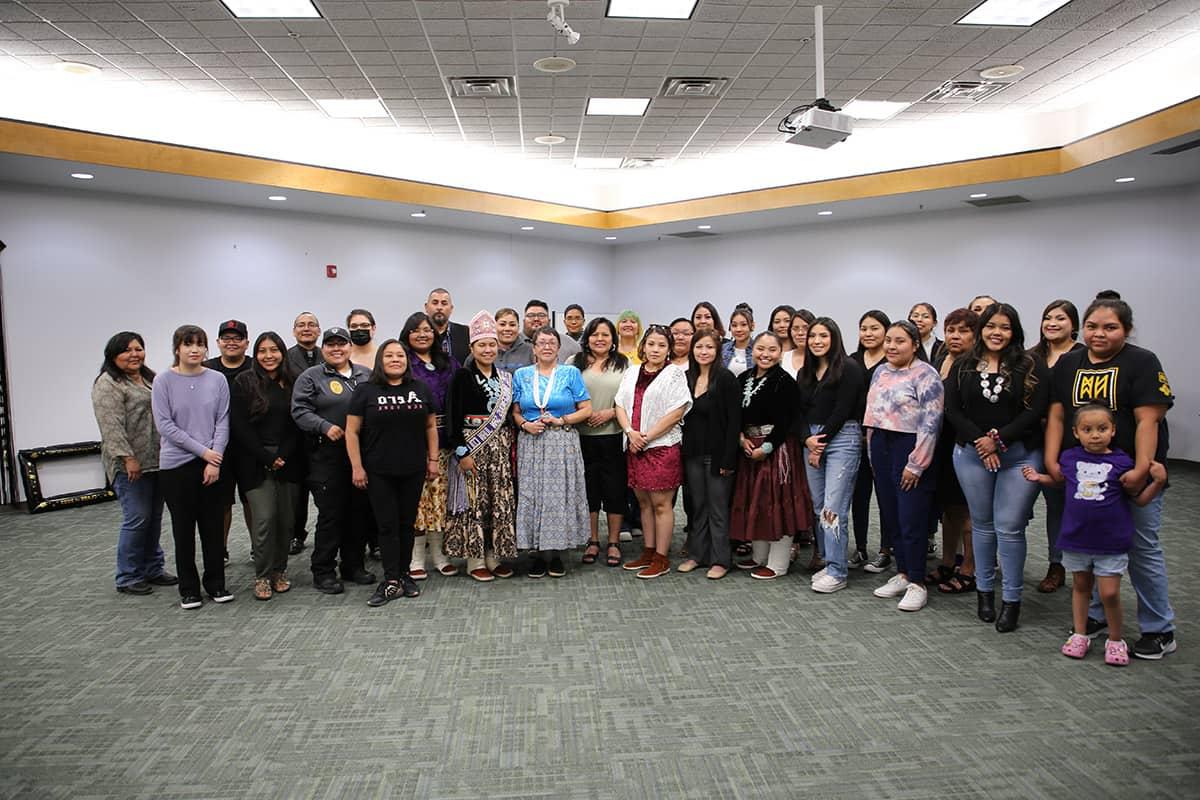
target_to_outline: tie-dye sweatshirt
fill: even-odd
[[[938,371],[926,362],[916,360],[908,367],[897,369],[886,363],[880,365],[873,376],[867,398],[864,426],[887,431],[916,434],[916,444],[908,459],[907,469],[919,476],[931,463],[942,423],[944,404],[943,384]]]

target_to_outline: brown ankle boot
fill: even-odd
[[[1065,570],[1062,564],[1055,563],[1051,563],[1045,577],[1037,586],[1038,591],[1042,593],[1052,593],[1065,584]]]
[[[641,554],[636,560],[627,562],[622,565],[623,569],[633,571],[642,569],[651,565],[656,554],[654,550],[650,548],[643,548]]]
[[[669,557],[663,554],[653,553],[651,563],[646,567],[638,572],[636,576],[640,579],[653,579],[669,573],[671,569]]]

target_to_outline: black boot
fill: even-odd
[[[1001,633],[1010,632],[1016,629],[1018,625],[1021,603],[1019,602],[1008,602],[1002,601],[1000,613],[995,623],[996,630]]]
[[[996,620],[996,615],[994,603],[994,591],[977,591],[977,597],[978,603],[977,610],[977,614],[980,620],[990,623]]]

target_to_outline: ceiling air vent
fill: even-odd
[[[986,207],[1002,205],[1026,203],[1031,202],[1026,198],[1019,195],[1010,195],[1008,196],[992,197],[980,199],[975,199],[964,201],[969,204],[978,207]]]
[[[671,237],[685,239],[691,239],[715,236],[720,235],[707,231],[691,230],[693,231],[688,231],[666,234]]]
[[[1195,148],[1200,147],[1200,139],[1196,139],[1157,151],[1152,152],[1155,155],[1175,155]]]
[[[497,77],[485,77],[453,77],[448,79],[452,95],[459,98],[478,98],[491,99],[513,97],[517,96],[513,78],[509,76]]]
[[[669,166],[672,160],[668,158],[646,157],[627,157],[622,161],[621,168],[626,169],[659,168]]]
[[[922,98],[919,102],[947,104],[965,104],[977,102],[992,96],[1012,84],[1007,82],[949,80]]]
[[[727,78],[693,77],[666,78],[660,91],[660,97],[689,98],[713,98],[721,96],[728,82]]]

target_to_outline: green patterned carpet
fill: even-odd
[[[1077,663],[1057,654],[1069,621],[1069,592],[1040,596],[1032,588],[1046,570],[1041,509],[1032,525],[1022,628],[1004,636],[974,619],[974,596],[933,597],[927,610],[907,616],[869,593],[884,578],[853,572],[849,589],[831,596],[814,595],[802,570],[774,582],[754,582],[742,573],[711,583],[699,572],[643,582],[624,571],[574,563],[567,578],[479,583],[431,576],[421,598],[368,609],[370,587],[351,586],[339,597],[312,590],[305,551],[293,564],[294,590],[266,603],[252,599],[248,538],[236,512],[229,581],[236,603],[183,612],[171,587],[144,598],[114,593],[112,575],[119,510],[116,503],[37,516],[0,512],[0,797],[95,798],[686,798],[1200,797],[1200,640],[1193,635],[1200,559],[1200,469],[1176,463],[1163,529],[1181,649],[1163,661],[1108,668],[1098,652]],[[1134,620],[1132,592],[1126,583],[1126,619]]]

